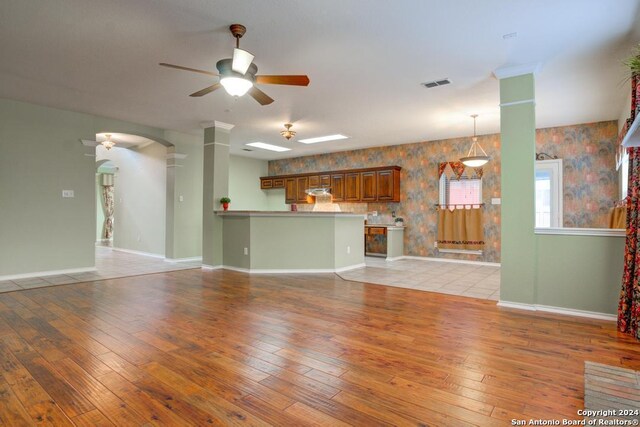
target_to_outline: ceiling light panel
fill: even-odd
[[[252,142],[254,143],[249,143],[245,145],[249,146],[262,149],[271,151],[280,152],[290,151],[292,149],[288,148],[274,145],[261,142]]]
[[[303,139],[298,141],[298,142],[306,144],[310,144],[329,141],[347,139],[348,137],[341,134],[333,134],[335,135],[331,135],[313,138]]]

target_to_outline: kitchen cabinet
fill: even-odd
[[[360,184],[361,174],[362,173],[358,172],[345,173],[344,192],[344,200],[348,202],[349,201],[355,202],[360,201]]]
[[[304,176],[302,177],[296,177],[296,184],[297,187],[296,192],[296,203],[307,203],[307,195],[306,191],[309,187],[309,177]]]
[[[400,202],[400,170],[391,169],[389,170],[383,170],[377,171],[377,201],[385,201]]]
[[[401,166],[383,166],[370,168],[295,174],[261,177],[261,189],[268,190],[278,188],[285,188],[285,202],[289,204],[294,203],[315,203],[314,197],[306,195],[306,190],[310,188],[329,188],[334,202],[351,202],[355,203],[382,202],[400,202],[400,176]]]
[[[368,202],[377,200],[376,179],[377,176],[375,171],[368,171],[366,172],[361,172],[361,178],[360,176],[361,186],[361,200]]]
[[[273,188],[273,179],[261,179],[261,189],[269,189]]]
[[[297,191],[296,178],[287,178],[284,180],[285,190],[285,203],[289,204],[296,203],[297,199]]]
[[[340,202],[344,201],[344,174],[332,174],[330,177],[330,185],[332,197],[332,201],[336,202]]]

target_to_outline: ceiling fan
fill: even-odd
[[[236,39],[236,45],[232,58],[221,59],[216,64],[219,74],[207,71],[162,62],[158,65],[213,76],[221,78],[219,82],[191,94],[192,97],[199,97],[215,91],[222,86],[231,96],[241,96],[247,93],[262,105],[271,104],[274,100],[254,85],[259,84],[272,84],[302,86],[307,86],[310,81],[306,75],[256,75],[258,68],[253,62],[254,55],[240,48],[239,44],[240,38],[246,33],[246,27],[240,24],[234,24],[229,27],[232,34]]]

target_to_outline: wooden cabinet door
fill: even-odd
[[[344,174],[334,174],[330,176],[330,185],[331,189],[330,191],[332,195],[332,202],[340,202],[344,201]]]
[[[274,178],[273,181],[273,188],[284,188],[284,179],[280,178]]]
[[[331,187],[331,176],[329,175],[322,175],[318,178],[320,178],[320,187],[324,188],[328,188]]]
[[[399,179],[399,171],[395,170],[384,170],[377,172],[377,200],[382,201],[391,201],[398,202],[400,198]]]
[[[377,201],[376,178],[376,171],[370,171],[368,172],[361,172],[361,201]]]
[[[360,201],[360,180],[361,172],[355,172],[351,173],[345,173],[344,194],[344,201],[353,201],[355,202]]]
[[[261,179],[261,189],[268,189],[273,188],[273,180],[271,179]]]
[[[307,176],[302,177],[297,177],[296,180],[297,192],[296,203],[308,203],[306,190],[309,188],[309,180]]]
[[[308,182],[309,188],[316,188],[320,187],[320,177],[317,175],[313,176],[309,176],[308,178]]]
[[[284,183],[285,189],[285,203],[291,204],[292,203],[296,203],[297,197],[297,191],[296,178],[286,178]]]

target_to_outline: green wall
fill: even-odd
[[[232,201],[230,205],[230,209],[235,210],[269,210],[267,191],[260,189],[259,177],[268,175],[268,162],[263,160],[253,159],[231,155],[229,161],[229,196]]]
[[[536,269],[536,304],[611,314],[616,314],[622,279],[625,237],[591,236],[536,235],[537,264]]]
[[[198,140],[199,148],[193,148],[193,156],[187,157],[195,168],[177,176],[177,187],[184,189],[202,186],[202,171],[195,166],[202,163],[201,149],[202,137],[168,132],[162,129],[86,114],[73,112],[0,98],[0,277],[51,271],[93,268],[96,234],[96,167],[95,148],[82,145],[78,139],[93,139],[96,133],[107,132],[127,133],[147,136],[171,145],[166,139],[175,139],[179,149],[188,142],[194,146]],[[202,234],[202,211],[192,208],[175,225],[168,222],[166,240],[174,239],[172,234],[187,237],[176,239],[176,258],[199,256],[201,248],[199,238]],[[61,198],[61,190],[74,190],[75,198]],[[197,198],[188,197],[194,204],[201,203],[202,191]]]
[[[616,236],[595,236],[534,234],[534,184],[535,128],[534,74],[521,75],[500,80],[501,98],[502,211],[501,226],[502,244],[500,301],[507,303],[520,303],[535,306],[547,306],[609,314],[616,314],[623,267],[624,248],[625,238]]]

